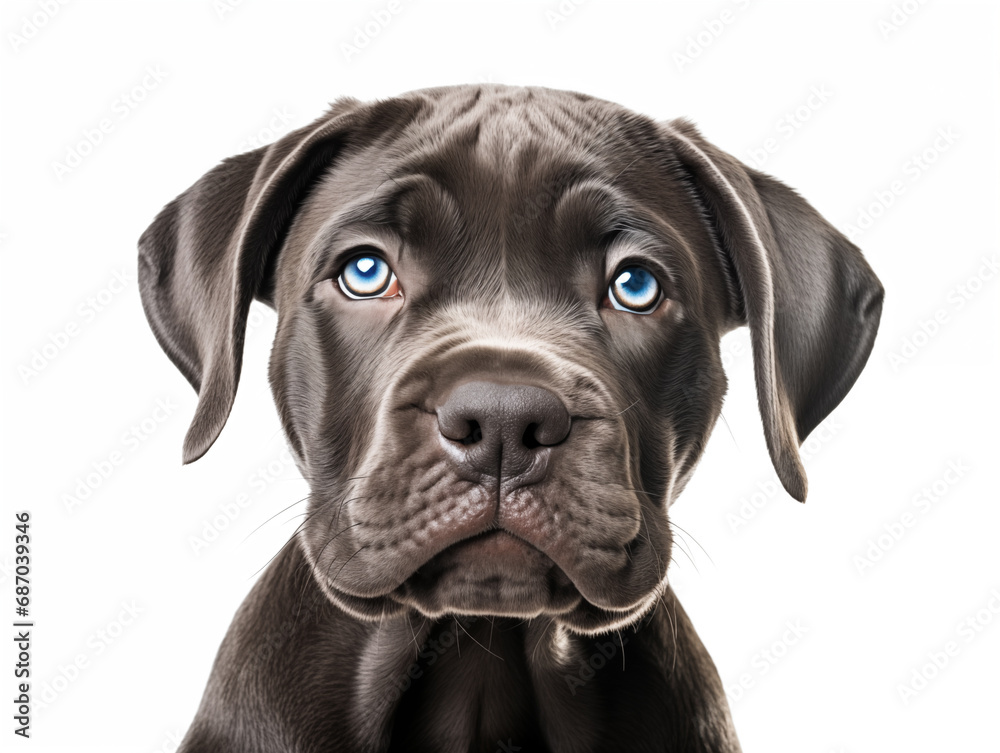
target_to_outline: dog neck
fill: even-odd
[[[413,613],[390,616],[377,623],[355,619],[330,602],[319,588],[303,555],[294,544],[277,557],[247,599],[222,646],[199,712],[181,749],[185,753],[213,750],[213,740],[231,738],[248,714],[259,720],[259,733],[242,742],[242,752],[331,748],[343,751],[487,751],[599,751],[619,749],[739,751],[720,680],[711,661],[669,588],[655,609],[636,626],[600,636],[572,635],[551,618],[447,617],[435,621]]]
[[[393,666],[390,695],[399,695],[392,714],[391,750],[536,750],[547,737],[545,724],[552,701],[549,685],[560,682],[559,670],[578,681],[579,711],[594,704],[589,691],[569,663],[557,667],[551,643],[557,629],[546,620],[516,620],[508,618],[456,617],[437,620],[422,631],[419,650],[409,653],[407,667]],[[596,741],[592,715],[580,714],[574,729],[576,751],[590,749]]]

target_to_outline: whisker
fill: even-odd
[[[311,495],[310,494],[280,510],[263,522],[252,531],[241,541],[241,545],[247,541],[252,535],[269,522],[282,513],[301,503],[310,499]]]
[[[621,633],[620,629],[616,629],[616,632],[619,638],[619,642],[622,653],[622,671],[624,672],[626,667],[625,660],[625,653],[624,642]]]
[[[295,622],[298,623],[309,585],[314,583],[312,572],[307,572],[302,585],[299,596],[295,614]],[[304,558],[299,568],[312,569],[307,559]],[[298,569],[295,574],[298,575]]]
[[[647,496],[655,498],[655,495],[649,492],[639,489],[627,487],[622,487],[624,490],[640,494],[643,494]]]
[[[725,417],[723,412],[720,409],[720,416],[737,449],[739,449],[739,445]]]
[[[623,414],[629,410],[633,407],[638,404],[639,400],[638,397],[636,400],[620,412],[613,414],[615,416],[619,416]]]
[[[540,630],[540,636],[535,645],[532,651],[532,663],[535,664],[536,655],[542,641],[546,636],[547,631],[552,624],[551,619],[548,624]]]
[[[475,643],[488,653],[501,661],[505,661],[502,657],[494,653],[484,646],[472,636],[464,626],[458,621],[456,616],[456,625],[462,629],[469,637]]]
[[[337,574],[331,582],[331,585],[335,584],[337,579],[343,570],[355,556],[365,549],[369,548],[369,545],[366,544],[360,548],[353,554],[347,559],[341,567]]]
[[[700,574],[700,570],[698,569],[697,565],[692,557],[690,552],[684,544],[683,540],[679,537],[675,539],[677,547],[686,557],[692,565],[696,571]]]
[[[322,556],[327,548],[332,544],[334,540],[347,530],[360,524],[360,522],[347,526],[347,527],[341,530],[335,535],[329,539],[328,539],[314,559],[317,564],[319,564]],[[335,557],[330,566],[331,568],[336,559]],[[329,567],[326,574],[329,575]]]
[[[710,555],[695,537],[671,520],[668,520],[668,524],[672,527],[683,533],[686,536],[698,546],[708,558],[711,563],[715,565],[714,561]]]
[[[414,630],[411,619],[411,614],[409,611],[405,614],[408,626],[410,628],[412,639],[407,645],[414,644],[414,661],[419,657],[420,645],[418,642],[417,634]],[[421,627],[421,633],[423,630],[423,623]]]
[[[316,510],[308,515],[299,525],[282,547],[257,570],[249,577],[251,578],[255,577],[265,568],[278,556],[283,552],[288,545],[295,541],[302,529],[311,518],[318,514],[320,510]]]
[[[677,652],[677,644],[676,627],[673,616],[669,608],[663,600],[663,595],[666,589],[663,589],[657,598],[657,609],[662,604],[666,611],[666,615],[670,626],[672,638],[672,659],[671,674],[672,676],[676,668]]]
[[[646,527],[646,532],[647,540],[651,540],[648,524],[647,525],[641,506],[639,509],[641,524]],[[658,571],[661,571],[661,562],[659,556],[658,547],[654,546],[650,546],[656,558]]]
[[[360,497],[349,498],[351,499],[346,498],[342,501],[337,513],[336,517],[335,524],[339,524],[339,519],[341,515],[344,505],[348,502],[361,500],[368,498],[365,496],[358,496]]]

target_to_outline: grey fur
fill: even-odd
[[[496,751],[738,751],[739,747],[717,671],[665,580],[672,547],[667,511],[692,473],[720,411],[726,385],[719,352],[720,335],[745,323],[750,327],[760,408],[769,452],[786,490],[801,501],[807,490],[797,446],[849,391],[870,354],[881,310],[882,287],[858,250],[793,191],[713,147],[686,121],[659,123],[608,102],[569,92],[490,85],[423,90],[373,104],[341,99],[322,118],[271,145],[224,161],[163,210],[140,240],[140,285],[147,317],[162,347],[199,393],[199,404],[184,446],[185,463],[201,457],[220,434],[236,395],[248,309],[254,297],[277,308],[278,324],[269,377],[287,440],[312,491],[307,520],[253,589],[226,636],[183,751]],[[474,380],[534,386],[556,395],[572,416],[569,435],[546,450],[546,471],[530,484],[468,479],[442,449],[436,410],[455,386]],[[339,268],[359,245],[379,247],[405,290],[402,300],[350,301],[335,286]],[[600,307],[613,266],[626,259],[640,259],[658,274],[670,300],[647,317]]]

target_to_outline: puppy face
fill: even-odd
[[[433,112],[424,123],[349,154],[318,185],[299,213],[277,264],[279,330],[271,364],[272,385],[314,493],[303,540],[320,581],[336,601],[372,615],[407,604],[431,616],[449,612],[530,616],[553,612],[574,624],[635,618],[655,598],[671,555],[667,508],[693,466],[717,414],[725,383],[717,352],[726,310],[714,287],[723,274],[698,208],[679,180],[618,133],[619,121],[577,123],[580,104],[572,100],[539,110],[529,99],[502,107],[486,102],[456,121]],[[571,419],[569,432],[552,446],[537,448],[529,477],[500,468],[513,450],[500,450],[497,472],[467,473],[461,441],[444,435],[438,412],[459,386],[472,382],[535,386],[555,395]],[[654,309],[638,313],[613,307],[609,290],[624,270],[647,269],[660,293]],[[389,297],[352,298],[340,282],[359,255],[397,278]]]
[[[203,453],[221,429],[235,390],[246,310],[253,295],[276,306],[280,320],[269,369],[272,388],[288,440],[313,493],[299,541],[329,598],[357,616],[374,618],[409,607],[431,617],[452,613],[552,617],[578,632],[600,632],[635,621],[657,601],[672,552],[667,509],[688,480],[718,415],[726,385],[717,347],[722,333],[745,322],[751,325],[765,434],[782,481],[800,499],[805,490],[795,444],[844,396],[867,357],[877,322],[882,290],[858,253],[795,195],[710,147],[685,123],[662,125],[600,100],[549,90],[462,87],[416,93],[375,105],[341,102],[322,120],[268,149],[220,166],[163,213],[141,242],[143,302],[162,344],[203,395],[186,447],[189,460]]]

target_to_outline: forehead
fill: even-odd
[[[451,147],[474,154],[480,164],[506,174],[533,161],[541,149],[552,155],[561,153],[576,156],[592,152],[593,138],[617,129],[622,118],[641,119],[618,105],[571,92],[523,87],[483,86],[424,90],[397,99],[399,106],[410,106],[410,117],[401,121],[396,140],[407,152],[428,154]]]
[[[490,215],[535,214],[580,183],[597,180],[630,194],[629,188],[641,183],[643,194],[628,196],[633,201],[668,199],[669,187],[677,187],[670,174],[673,163],[653,121],[612,103],[570,92],[518,87],[484,86],[426,90],[380,104],[379,109],[371,109],[355,137],[348,137],[347,147],[335,172],[357,187],[354,192],[372,194],[372,188],[420,174],[433,183],[468,214],[481,207],[490,208]]]
[[[651,147],[657,139],[655,123],[614,104],[573,93],[531,88],[495,87],[436,91],[399,134],[388,134],[391,144],[385,152],[387,176],[397,180],[414,175],[424,176],[448,194],[455,207],[475,219],[522,224],[556,207],[582,185],[591,184],[591,190],[576,198],[595,202],[603,198],[608,205],[614,195],[619,213],[639,209],[643,199],[659,200],[653,185],[661,189],[668,187],[667,171],[652,167],[665,152]],[[646,185],[646,194],[640,198],[627,189],[638,181]],[[594,187],[604,187],[604,198]]]
[[[533,274],[538,266],[556,259],[586,263],[601,255],[612,240],[625,234],[685,274],[692,263],[686,240],[699,232],[690,197],[674,175],[670,155],[660,139],[655,122],[613,104],[570,92],[493,86],[424,91],[397,100],[398,113],[387,116],[388,102],[356,134],[349,136],[343,153],[314,194],[307,213],[323,224],[321,247],[335,247],[338,237],[365,230],[395,235],[426,264],[449,265],[449,274],[460,274],[462,265],[480,271],[514,261],[513,273]]]

